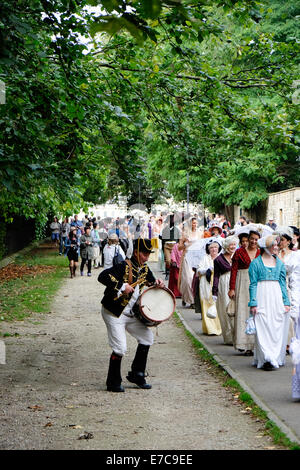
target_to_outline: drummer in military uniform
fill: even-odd
[[[156,284],[164,287],[164,282],[160,279],[156,280],[152,272],[146,263],[152,251],[151,240],[139,238],[134,241],[133,254],[130,260],[123,261],[108,269],[102,271],[97,280],[106,286],[102,302],[102,315],[107,328],[108,341],[112,351],[106,383],[108,391],[117,392],[124,392],[124,388],[121,384],[122,380],[121,373],[121,361],[127,350],[126,331],[136,339],[138,344],[135,356],[128,374],[127,379],[142,389],[150,389],[151,385],[146,383],[145,376],[146,365],[149,349],[153,342],[153,333],[137,315],[139,308],[138,303],[141,287]]]

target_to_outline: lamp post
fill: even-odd
[[[187,171],[187,186],[186,184],[187,190],[187,214],[189,214],[189,188],[190,190],[189,185],[189,174]]]
[[[300,227],[300,198],[298,198],[300,197],[296,198],[296,201],[298,205],[297,212],[297,226]]]
[[[140,204],[141,204],[140,200],[141,194],[141,186],[140,175],[141,177],[140,173],[137,174],[138,190],[138,206],[140,209]]]

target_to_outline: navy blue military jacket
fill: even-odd
[[[110,268],[103,270],[98,277],[98,281],[106,286],[105,292],[101,302],[105,308],[116,316],[119,317],[132,296],[132,293],[125,295],[118,296],[119,291],[124,283],[128,283],[132,284],[138,281],[140,287],[154,284],[156,280],[152,272],[146,263],[141,266],[139,266],[134,256],[131,260],[132,269],[131,280],[130,277],[130,267],[128,263],[124,261]]]

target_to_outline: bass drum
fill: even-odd
[[[163,322],[167,321],[171,317],[175,311],[176,304],[176,300],[174,295],[168,288],[155,285],[145,289],[141,294],[139,300],[139,312],[138,316],[141,321],[148,326],[157,326]]]

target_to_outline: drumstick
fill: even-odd
[[[137,285],[142,281],[138,280],[136,281],[129,286],[134,287]],[[122,293],[119,297],[115,297],[114,300],[114,301],[121,297],[122,296],[126,294],[124,293]]]
[[[136,281],[130,285],[132,286],[130,287],[134,287],[142,281],[138,280]]]

